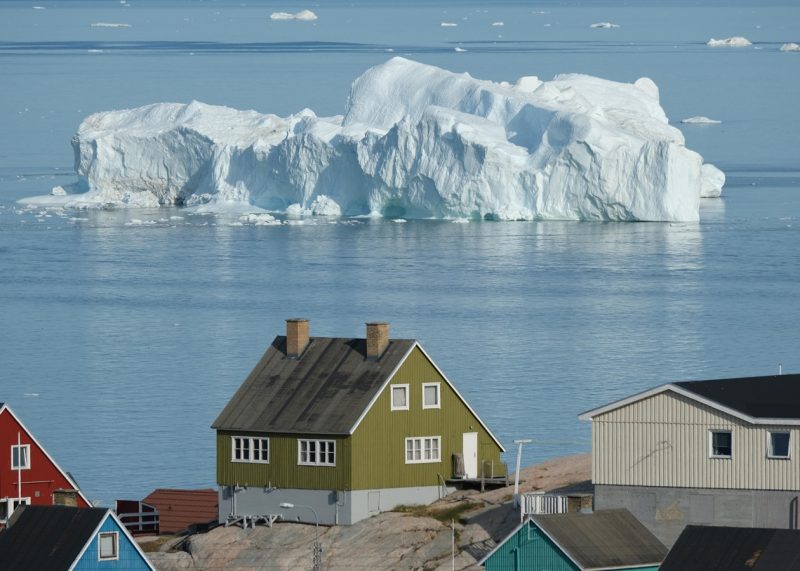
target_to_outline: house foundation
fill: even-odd
[[[456,490],[452,487],[444,488],[440,486],[410,487],[346,491],[336,490],[282,489],[273,488],[234,486],[219,486],[219,521],[224,523],[231,517],[263,518],[280,514],[283,521],[293,521],[312,524],[316,522],[314,511],[321,525],[351,525],[361,520],[382,512],[390,511],[398,506],[405,505],[430,504],[446,494]],[[293,504],[294,508],[282,508],[281,504]]]

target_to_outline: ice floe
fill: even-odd
[[[800,52],[800,44],[795,43],[791,42],[793,43],[786,43],[781,46],[780,51],[785,52]]]
[[[698,124],[702,125],[719,124],[721,123],[721,121],[713,119],[703,116],[694,116],[681,120],[681,123],[686,124]]]
[[[317,20],[318,16],[313,11],[305,9],[296,13],[282,12],[275,12],[270,15],[270,19],[275,20],[289,20],[310,21]]]
[[[101,22],[96,22],[91,24],[91,27],[98,28],[131,28],[132,26],[131,24],[123,23]]]
[[[187,206],[194,212],[283,212],[291,216],[383,216],[389,218],[552,219],[698,221],[700,197],[718,194],[725,177],[686,146],[682,132],[670,124],[659,102],[659,87],[645,77],[630,85],[581,74],[560,75],[548,82],[531,75],[512,83],[487,81],[397,57],[368,70],[353,83],[343,116],[319,117],[309,109],[284,117],[203,104],[158,103],[134,109],[95,113],[84,120],[72,140],[79,180],[59,193],[22,200],[36,207],[60,206],[69,208]]]
[[[441,27],[457,27],[458,25],[457,23],[453,22],[441,22]]]
[[[724,39],[716,39],[712,38],[707,42],[707,46],[712,47],[747,47],[753,44],[747,39],[743,37],[731,37]]]
[[[600,29],[605,29],[618,28],[621,26],[610,22],[598,22],[600,23],[595,23],[590,25],[591,28]]]

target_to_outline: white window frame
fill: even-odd
[[[409,437],[404,439],[404,446],[403,453],[406,464],[437,463],[441,463],[441,436],[422,436],[420,437]],[[433,441],[436,441],[436,458],[425,458],[425,454],[428,449],[433,453]],[[409,452],[411,452],[412,458],[409,460]],[[426,448],[427,440],[430,444]],[[420,458],[416,458],[417,454]]]
[[[99,532],[97,544],[98,546],[98,561],[108,561],[119,560],[119,533],[115,531],[110,531],[108,532]],[[102,551],[102,540],[103,536],[109,536],[113,537],[114,555],[112,556],[103,556]]]
[[[250,463],[269,464],[269,459],[271,451],[271,445],[269,437],[251,436],[231,436],[231,461],[238,463]],[[244,442],[244,441],[248,441],[248,449],[247,447],[248,458],[236,458],[237,440]],[[261,442],[266,441],[266,451],[267,449],[266,459],[261,458],[257,459],[254,459],[256,449],[255,445],[257,441]],[[263,445],[258,448],[259,451],[263,450]]]
[[[790,430],[767,430],[767,457],[771,459],[791,459],[791,454],[792,434]],[[787,450],[787,454],[785,456],[781,455],[775,455],[773,451],[772,442],[772,434],[784,434],[788,435],[789,439]]]
[[[401,410],[409,410],[410,399],[410,395],[409,384],[391,384],[390,387],[390,406],[392,411]],[[394,393],[395,389],[403,389],[405,394],[405,406],[395,406],[394,399]]]
[[[31,447],[30,444],[23,444],[19,445],[13,444],[11,447],[11,470],[29,470],[31,465],[30,450]],[[14,466],[14,453],[17,448],[26,449],[25,460],[26,458],[26,465],[18,467]]]
[[[441,383],[437,382],[431,382],[429,383],[422,383],[422,409],[441,409]],[[425,397],[425,389],[428,387],[436,387],[436,404],[426,404]]]
[[[732,459],[733,455],[734,445],[734,438],[732,430],[722,429],[709,429],[709,458],[720,459]],[[730,434],[730,441],[731,455],[720,455],[714,454],[714,435],[719,433],[725,433]]]
[[[297,439],[297,464],[303,466],[336,467],[336,440],[314,439]],[[331,451],[326,448],[332,447],[333,458],[333,462],[329,462],[328,458]],[[306,443],[306,460],[303,460],[303,444]],[[307,458],[313,453],[316,459],[312,461]],[[320,450],[323,446],[327,449],[323,452]]]

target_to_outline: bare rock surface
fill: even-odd
[[[454,536],[455,538],[455,569],[475,569],[477,561],[519,523],[519,513],[512,503],[513,485],[481,493],[476,490],[458,491],[429,506],[415,506],[381,514],[350,526],[319,527],[319,538],[323,548],[323,569],[335,570],[386,569],[420,570],[425,569],[450,569]],[[158,571],[214,571],[218,570],[247,571],[310,569],[316,530],[314,526],[285,522],[246,530],[236,527],[218,527],[207,533],[191,535],[181,539],[153,542],[154,537],[138,539]],[[590,479],[590,455],[584,454],[551,460],[520,470],[520,491],[549,490]]]

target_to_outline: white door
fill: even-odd
[[[478,478],[478,436],[477,432],[470,432],[468,433],[463,433],[463,454],[465,474],[466,478]]]

